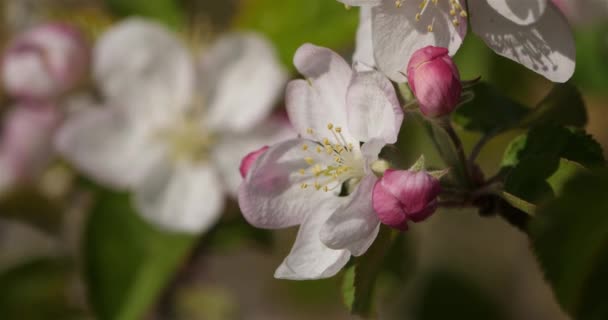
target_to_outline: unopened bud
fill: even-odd
[[[83,79],[88,66],[89,56],[89,49],[84,38],[79,31],[70,26],[58,23],[52,23],[39,26],[20,35],[10,43],[3,57],[1,68],[3,85],[8,94],[18,98],[33,100],[42,100],[56,97],[61,95],[73,88]]]
[[[385,172],[383,177],[377,181],[374,187],[372,197],[373,207],[377,215],[381,222],[391,227],[401,230],[407,230],[407,221],[419,222],[424,220],[434,213],[438,205],[437,198],[442,189],[438,180],[425,171],[395,170],[390,169]]]
[[[451,113],[458,104],[461,96],[462,86],[458,70],[455,64],[448,53],[448,49],[440,47],[428,46],[415,52],[409,62],[407,69],[408,82],[413,93],[416,97],[420,106],[421,112],[428,117],[439,117]]]

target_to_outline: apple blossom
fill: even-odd
[[[446,48],[428,46],[417,51],[413,54],[407,69],[408,83],[419,103],[421,111],[424,115],[431,117],[438,117],[451,113],[459,102],[461,96],[462,86],[458,70],[455,64],[450,57]]]
[[[448,48],[450,55],[454,55],[461,45],[466,34],[469,21],[473,32],[482,38],[488,46],[498,54],[517,62],[555,82],[565,82],[572,76],[575,66],[575,47],[573,38],[567,22],[554,4],[548,0],[483,0],[467,1],[468,5],[462,0],[338,0],[348,5],[362,6],[361,10],[369,10],[371,14],[361,14],[360,28],[362,36],[369,35],[371,40],[358,39],[358,46],[356,59],[366,61],[374,60],[377,67],[394,81],[405,82],[406,78],[403,74],[407,63],[415,51],[429,45]],[[362,57],[367,52],[368,56]]]
[[[200,63],[195,64],[190,54],[176,36],[157,23],[135,18],[125,21],[108,30],[100,39],[94,49],[94,77],[105,100],[99,105],[86,104],[68,118],[56,141],[59,151],[77,167],[97,181],[120,190],[133,191],[135,208],[147,220],[170,230],[189,232],[204,232],[219,218],[223,207],[225,194],[235,195],[240,181],[239,162],[248,150],[288,138],[292,132],[287,122],[278,117],[268,117],[286,82],[286,73],[278,61],[274,50],[266,40],[253,33],[240,33],[222,36],[204,53]]]
[[[382,223],[400,230],[407,230],[407,221],[419,222],[424,220],[430,216],[436,210],[438,205],[437,198],[441,190],[439,180],[423,170],[419,171],[409,170],[395,170],[389,169],[384,173],[383,177],[376,182],[373,191],[373,207]]]
[[[344,59],[329,49],[306,44],[297,49],[293,63],[306,80],[293,80],[288,84],[286,105],[289,117],[300,137],[273,145],[255,160],[239,189],[239,204],[245,218],[256,227],[274,229],[300,225],[299,232],[292,250],[275,272],[275,277],[290,279],[315,279],[333,276],[345,265],[351,255],[358,256],[364,253],[373,242],[379,230],[379,222],[372,207],[372,189],[377,178],[371,168],[382,148],[387,144],[396,142],[403,116],[394,88],[388,79],[376,71],[354,72]]]
[[[64,94],[83,80],[88,65],[89,55],[89,49],[83,36],[76,28],[60,23],[50,23],[35,27],[17,36],[9,45],[4,54],[1,67],[2,71],[2,81],[7,93],[18,98],[33,100],[42,100],[51,99]]]

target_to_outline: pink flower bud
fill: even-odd
[[[438,117],[448,114],[454,110],[460,100],[462,89],[458,69],[448,54],[448,49],[440,47],[427,46],[415,52],[409,62],[407,69],[408,81],[411,89],[418,100],[423,114],[430,117]]]
[[[430,175],[426,171],[396,170],[389,169],[384,174],[384,176],[377,181],[374,187],[372,197],[373,207],[381,222],[391,227],[402,230],[407,230],[407,221],[421,222],[430,216],[437,209],[437,197],[441,191],[439,180]]]
[[[62,117],[56,106],[48,104],[35,104],[30,103],[16,105],[5,118],[0,141],[0,170],[2,174],[0,185],[4,185],[20,181],[28,180],[37,176],[47,166],[53,155],[53,147],[52,142],[54,133],[61,121]]]
[[[249,170],[256,160],[256,159],[269,149],[268,145],[263,147],[261,148],[248,154],[242,159],[241,164],[239,169],[242,177],[244,178],[246,177]]]
[[[74,28],[63,24],[53,23],[36,27],[22,34],[12,41],[3,56],[1,68],[3,84],[8,94],[18,98],[33,100],[42,100],[56,97],[75,87],[83,78],[88,67],[89,55],[89,49],[83,36]]]

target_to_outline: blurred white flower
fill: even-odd
[[[94,49],[93,67],[95,79],[103,97],[103,106],[86,105],[67,120],[57,137],[57,146],[67,159],[98,182],[118,189],[133,191],[135,207],[145,219],[169,230],[188,232],[204,232],[217,220],[223,208],[225,193],[235,194],[241,179],[239,169],[240,160],[249,151],[288,137],[291,131],[287,122],[279,117],[268,117],[285,84],[286,74],[269,43],[258,35],[246,33],[223,36],[206,52],[198,64],[176,36],[158,24],[140,19],[130,19],[112,28],[100,38]]]
[[[567,22],[554,4],[548,0],[480,0],[468,1],[468,6],[461,0],[337,0],[348,5],[361,6],[361,18],[354,60],[365,65],[374,64],[395,82],[406,82],[405,69],[412,54],[423,47],[432,46],[448,48],[451,55],[455,54],[461,45],[467,33],[468,21],[474,33],[483,39],[488,46],[498,54],[515,61],[555,82],[565,82],[572,76],[575,66],[575,51],[574,40]]]
[[[586,26],[601,22],[608,22],[608,0],[551,0],[566,16],[570,22],[576,26]]]
[[[394,88],[386,77],[376,71],[353,72],[345,60],[329,49],[305,44],[295,54],[294,65],[307,79],[292,80],[287,87],[287,109],[290,119],[301,138],[285,141],[255,153],[256,159],[247,171],[247,175],[239,191],[239,204],[246,219],[256,227],[274,229],[300,225],[299,232],[292,250],[275,273],[275,277],[290,279],[315,279],[333,276],[347,263],[351,255],[358,256],[366,252],[377,236],[380,222],[372,208],[372,189],[377,179],[371,168],[382,148],[387,144],[396,142],[403,116]],[[338,196],[346,192],[348,196]]]

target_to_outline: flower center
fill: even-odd
[[[449,1],[449,14],[451,17],[451,21],[454,26],[460,26],[460,19],[466,19],[468,15],[464,7],[461,5],[460,0],[446,0]],[[415,17],[416,21],[420,21],[424,14],[430,9],[441,10],[438,6],[439,0],[422,0],[418,7],[419,9],[416,13]],[[395,7],[400,8],[405,1],[413,1],[411,0],[395,0]],[[429,32],[433,32],[434,17],[431,22],[427,27]]]
[[[199,121],[195,121],[201,117],[190,116],[184,115],[170,127],[160,130],[159,133],[160,138],[168,145],[170,154],[173,160],[178,161],[204,162],[208,160],[210,151],[216,140],[212,132],[206,131]]]
[[[304,152],[317,153],[303,158],[309,167],[299,169],[299,174],[303,175],[311,174],[314,178],[313,184],[303,183],[299,186],[303,189],[321,190],[327,192],[334,190],[342,186],[343,183],[349,181],[358,181],[364,174],[364,162],[357,145],[357,149],[352,143],[347,142],[342,133],[342,128],[329,123],[327,127],[331,134],[331,139],[326,137],[322,138],[316,137],[312,128],[307,129],[307,133],[313,136],[317,142],[311,146],[305,144],[301,147]],[[319,158],[318,155],[323,155],[322,159],[326,159],[326,161],[316,162],[314,158]],[[330,161],[328,157],[332,158]]]

